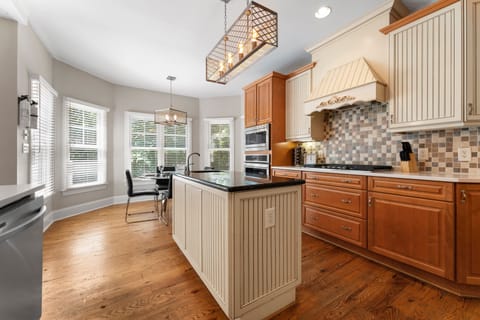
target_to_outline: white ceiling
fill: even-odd
[[[309,62],[311,57],[304,50],[319,42],[384,4],[386,0],[256,0],[278,13],[279,25],[279,47],[226,85],[205,82],[205,56],[223,35],[224,3],[219,0],[185,0],[181,1],[149,0],[10,0],[21,4],[32,27],[54,57],[59,60],[111,82],[122,85],[146,89],[169,92],[168,74],[178,77],[174,84],[174,93],[188,96],[205,97],[239,95],[243,86],[273,70],[286,73]],[[231,0],[227,7],[228,23],[233,22],[245,8],[247,0]],[[314,13],[322,4],[332,7],[332,14],[324,20],[314,19]],[[433,0],[404,0],[405,4],[415,10]]]

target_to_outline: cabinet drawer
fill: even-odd
[[[366,181],[367,181],[365,176],[348,175],[340,174],[321,173],[315,172],[303,172],[303,179],[308,183],[320,184],[341,187],[353,188],[358,189],[366,189],[367,184]]]
[[[273,172],[273,176],[278,177],[292,178],[296,179],[300,179],[301,177],[301,171],[285,170],[274,169]]]
[[[419,180],[401,179],[387,178],[369,177],[368,184],[369,191],[388,193],[435,200],[452,201],[454,200],[454,188],[453,183],[443,182],[436,182]]]
[[[360,218],[365,218],[367,214],[366,205],[367,195],[366,191],[337,188],[332,188],[332,187],[307,184],[304,188],[304,202],[313,205],[317,205],[332,210],[338,211],[344,214]]]
[[[303,206],[303,221],[304,225],[338,238],[362,247],[366,247],[366,221],[358,219],[343,217],[327,211],[312,207],[307,206]]]

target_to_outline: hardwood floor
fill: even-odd
[[[43,320],[50,319],[227,319],[171,238],[171,229],[154,221],[126,225],[123,220],[125,206],[118,205],[59,221],[52,225],[44,235]],[[275,319],[480,319],[480,299],[465,299],[457,297],[309,236],[303,234],[302,283],[297,290],[297,303],[276,316]],[[134,204],[132,208],[140,210],[149,208],[150,204]]]

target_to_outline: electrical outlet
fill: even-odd
[[[458,161],[464,161],[466,162],[471,161],[471,149],[470,147],[467,147],[463,148],[458,148]]]
[[[419,148],[418,151],[418,160],[421,161],[427,161],[429,158],[429,152],[428,148]]]
[[[264,212],[264,228],[266,229],[274,226],[275,224],[275,208],[266,208]]]

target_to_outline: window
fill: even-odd
[[[133,177],[138,177],[150,173],[154,173],[159,165],[180,167],[186,165],[186,156],[191,148],[191,140],[190,136],[191,126],[190,118],[187,125],[166,126],[154,124],[154,114],[127,112],[126,116],[128,128],[128,141],[127,160]]]
[[[157,129],[152,116],[140,114],[130,114],[129,127],[130,164],[131,172],[133,177],[141,176],[147,173],[151,173],[156,171],[156,167],[158,163],[157,133]]]
[[[226,118],[222,119],[206,119],[207,124],[208,151],[207,156],[208,158],[206,162],[210,167],[221,170],[234,170],[234,127],[232,118]]]
[[[52,194],[55,190],[54,182],[55,178],[55,113],[57,92],[50,86],[50,84],[41,77],[36,77],[31,79],[31,96],[32,100],[38,103],[38,120],[37,129],[31,128],[31,147],[30,162],[31,160],[30,181],[33,184],[45,184],[44,195],[46,197]]]
[[[106,114],[108,109],[70,98],[65,98],[65,136],[67,140],[66,147],[65,176],[65,188],[68,189],[98,185],[106,183]]]

